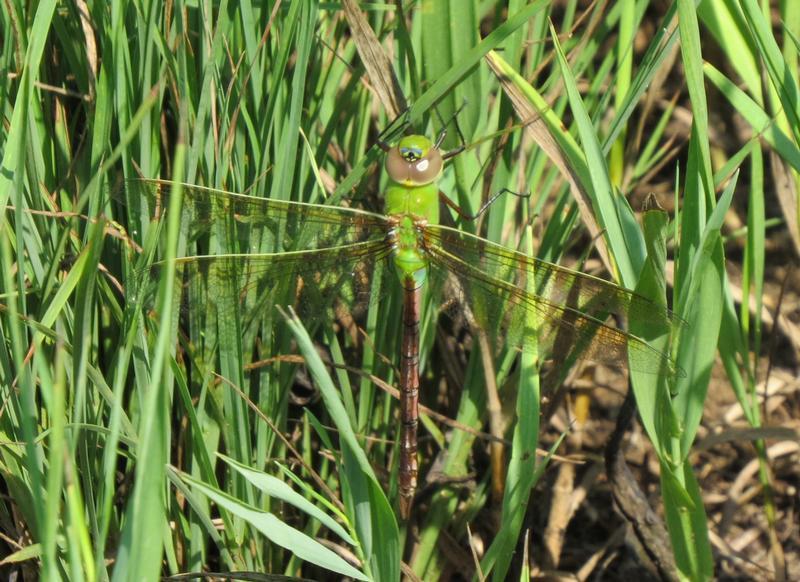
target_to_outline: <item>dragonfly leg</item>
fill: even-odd
[[[381,148],[384,152],[388,152],[391,148],[391,142],[398,130],[406,128],[409,124],[408,118],[410,111],[408,107],[398,114],[396,118],[392,120],[386,128],[381,131],[376,140],[376,145]]]
[[[442,127],[437,136],[434,147],[439,150],[447,134],[447,127],[452,121],[453,123],[460,141],[460,146],[450,151],[443,154],[443,159],[446,160],[456,156],[466,150],[466,140],[458,124],[457,117],[467,104],[467,100],[465,100],[454,113],[449,121],[445,123],[437,108],[435,112],[442,126]]]
[[[530,197],[530,193],[518,193],[507,188],[504,188],[491,196],[485,203],[483,203],[476,213],[471,215],[464,212],[462,208],[454,201],[440,191],[440,198],[444,203],[458,214],[462,219],[472,221],[480,217],[498,198],[504,194],[510,194],[522,198],[526,198]]]

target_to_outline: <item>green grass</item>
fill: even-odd
[[[659,461],[661,497],[679,576],[691,580],[709,579],[715,568],[701,488],[691,458],[714,362],[719,360],[751,426],[764,424],[754,388],[765,372],[757,362],[764,343],[760,314],[735,305],[727,276],[723,218],[735,197],[747,197],[744,291],[760,301],[765,277],[765,195],[773,190],[763,156],[773,154],[796,175],[800,170],[797,62],[800,12],[792,1],[780,4],[781,31],[775,31],[756,1],[744,0],[735,14],[722,1],[679,0],[664,16],[648,1],[581,2],[442,0],[431,13],[414,2],[402,2],[406,22],[398,21],[396,3],[361,4],[348,23],[339,2],[228,3],[160,2],[29,3],[10,0],[0,15],[2,47],[0,85],[0,201],[6,209],[0,237],[2,296],[0,357],[2,498],[0,502],[1,568],[44,579],[152,579],[181,572],[252,571],[315,578],[398,579],[402,559],[421,580],[438,580],[451,568],[439,546],[446,535],[468,552],[467,525],[481,522],[490,505],[491,471],[480,467],[472,489],[443,484],[425,490],[411,532],[396,520],[396,401],[380,385],[396,385],[398,303],[395,298],[373,305],[363,324],[368,340],[322,326],[272,313],[215,319],[214,309],[194,287],[182,313],[175,270],[163,270],[155,296],[137,295],[138,278],[153,260],[192,254],[179,219],[180,195],[171,196],[167,221],[158,225],[142,202],[122,187],[126,179],[161,177],[269,198],[380,209],[377,135],[408,102],[407,117],[418,131],[432,133],[466,103],[456,119],[468,142],[501,132],[453,161],[442,186],[469,213],[502,187],[532,193],[531,199],[501,197],[482,222],[460,225],[484,237],[556,262],[591,251],[603,261],[606,277],[670,305],[686,323],[670,344],[667,330],[630,328],[671,354],[686,375],[631,374],[640,414]],[[499,581],[519,570],[530,494],[547,465],[533,453],[540,434],[540,388],[536,358],[505,354],[487,371],[477,348],[453,354],[437,339],[435,310],[428,306],[423,324],[423,384],[434,390],[451,362],[463,357],[463,377],[449,380],[446,399],[460,431],[423,418],[423,476],[438,452],[443,476],[462,479],[472,471],[472,453],[488,446],[474,431],[489,430],[511,442],[501,517],[476,559],[483,575]],[[709,93],[752,126],[754,138],[720,164],[712,149]],[[652,171],[675,178],[673,223],[653,213],[646,229],[627,198]],[[666,131],[674,108],[648,109],[650,92],[662,91],[669,67],[693,115],[684,150],[675,158]],[[776,517],[764,440],[755,439],[769,533],[775,536]],[[321,401],[295,406],[297,363],[285,357],[300,351]],[[487,428],[487,384],[496,386],[503,402],[517,402],[506,426]],[[663,276],[668,247],[675,262],[669,286]],[[717,61],[707,63],[705,37],[714,37]],[[767,568],[781,571],[782,555],[775,546]],[[318,346],[328,346],[333,369],[318,358]]]

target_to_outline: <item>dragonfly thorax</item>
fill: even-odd
[[[410,215],[395,216],[398,226],[392,230],[393,248],[392,256],[397,274],[404,287],[416,289],[422,286],[427,279],[428,271],[428,260],[421,245],[421,230],[427,222],[423,219],[415,218]]]
[[[436,182],[442,174],[444,160],[436,144],[424,136],[413,135],[404,137],[388,151],[385,165],[390,181],[385,193],[385,214],[391,216],[396,225],[393,230],[393,258],[397,274],[406,289],[417,289],[426,282],[428,271],[428,260],[422,245],[422,232],[426,224],[439,224],[439,191]]]
[[[385,215],[409,215],[425,218],[429,223],[437,224],[439,220],[439,190],[436,181],[441,177],[444,162],[441,153],[434,143],[424,136],[413,135],[405,137],[388,150],[385,166],[390,182],[385,193]]]

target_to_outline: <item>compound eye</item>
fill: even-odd
[[[435,148],[431,148],[424,157],[409,165],[409,172],[411,180],[417,184],[427,184],[433,182],[440,176],[443,166],[443,160],[440,151]]]
[[[428,138],[418,135],[410,135],[401,139],[398,144],[389,150],[386,157],[385,166],[390,178],[395,182],[409,186],[420,186],[429,184],[438,179],[441,174],[444,163],[441,152]]]
[[[403,183],[407,182],[409,175],[409,163],[405,160],[398,147],[392,147],[387,154],[385,162],[385,167],[388,174],[392,181],[399,183]]]

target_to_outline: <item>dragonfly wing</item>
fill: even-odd
[[[354,318],[386,292],[376,281],[392,274],[384,265],[390,249],[381,241],[368,241],[339,247],[277,254],[254,254],[212,255],[183,257],[171,262],[158,262],[147,270],[146,277],[154,282],[159,279],[163,270],[173,268],[178,270],[186,293],[191,294],[193,286],[203,304],[217,310],[233,304],[249,325],[267,314],[274,305],[291,306],[306,323],[335,317],[337,308],[346,308]]]
[[[686,323],[668,309],[637,293],[608,281],[540,260],[462,231],[442,226],[433,226],[426,229],[426,235],[432,246],[439,246],[455,257],[472,265],[480,264],[485,271],[516,286],[525,288],[531,281],[536,294],[553,304],[566,305],[583,313],[604,318],[610,313],[625,318],[636,318],[671,326],[681,326]]]
[[[638,371],[675,374],[675,366],[669,357],[639,338],[605,323],[610,314],[628,317],[634,314],[662,327],[681,321],[668,310],[644,297],[606,281],[532,258],[470,234],[443,226],[430,226],[425,229],[424,246],[431,259],[433,275],[460,303],[468,306],[473,323],[490,331],[498,346],[507,345],[522,349],[532,345],[543,354],[552,354],[559,360],[571,355],[619,367],[628,363]]]
[[[180,227],[192,256],[177,258],[174,263],[158,262],[139,275],[146,281],[158,281],[164,269],[179,268],[186,291],[194,287],[196,299],[218,309],[223,301],[234,299],[237,310],[251,322],[264,315],[273,304],[292,305],[307,322],[328,314],[335,305],[364,306],[374,300],[374,269],[390,252],[386,233],[393,226],[384,216],[352,209],[264,199],[185,184],[183,188]],[[127,184],[147,204],[152,215],[159,220],[165,219],[171,193],[171,183],[143,179]]]
[[[193,254],[258,253],[275,253],[326,248],[385,238],[387,230],[392,226],[385,216],[355,209],[266,199],[192,185],[182,185],[181,230],[190,244],[197,246]],[[148,213],[156,221],[163,221],[166,217],[173,188],[173,183],[157,180],[131,180],[126,185],[127,199],[146,204]]]

